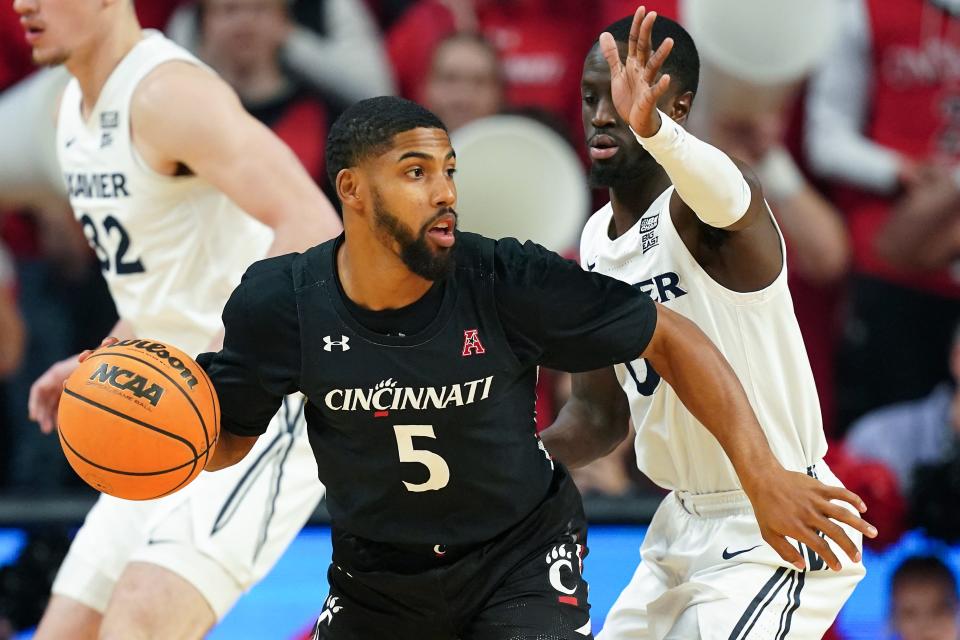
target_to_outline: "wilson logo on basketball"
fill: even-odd
[[[108,384],[118,389],[129,391],[137,398],[146,399],[152,406],[157,406],[164,392],[164,388],[157,384],[149,382],[146,378],[131,371],[118,366],[102,363],[88,379],[93,382],[103,384]]]
[[[186,381],[187,386],[191,389],[195,387],[198,381],[192,372],[180,358],[172,355],[164,344],[147,340],[130,339],[121,341],[107,348],[124,347],[128,346],[140,349],[155,355],[159,358],[165,360],[175,370],[180,372],[180,377]]]

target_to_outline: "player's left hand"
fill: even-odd
[[[625,63],[621,62],[617,45],[611,33],[602,33],[599,40],[600,49],[610,68],[612,98],[617,112],[633,129],[640,137],[651,137],[658,131],[661,124],[661,118],[657,110],[657,103],[670,87],[670,77],[667,73],[657,78],[663,64],[673,47],[673,40],[667,37],[656,51],[652,51],[652,30],[656,17],[656,12],[647,13],[642,5],[635,14],[628,42],[628,50]]]
[[[806,567],[804,557],[788,538],[801,542],[821,557],[832,570],[840,571],[841,563],[821,533],[836,543],[853,562],[861,561],[861,551],[838,523],[843,523],[859,531],[865,536],[873,538],[877,535],[877,529],[858,515],[866,511],[866,506],[860,497],[845,488],[828,485],[803,473],[781,470],[766,474],[747,492],[753,506],[763,539],[786,561],[803,571]],[[845,502],[854,508],[854,512],[834,501]]]

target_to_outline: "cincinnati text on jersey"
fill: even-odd
[[[326,407],[333,411],[374,411],[444,409],[453,406],[463,406],[487,399],[490,393],[494,376],[489,376],[481,379],[439,387],[398,387],[396,382],[391,379],[385,380],[370,388],[334,389],[326,393],[324,400]]]

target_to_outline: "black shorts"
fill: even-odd
[[[438,545],[400,547],[364,540],[335,529],[333,535],[333,560],[328,572],[330,590],[312,637],[316,640],[579,640],[591,638],[587,584],[582,577],[582,561],[586,554],[586,523],[579,494],[567,472],[558,468],[548,497],[522,521],[493,540],[468,548],[449,548]]]

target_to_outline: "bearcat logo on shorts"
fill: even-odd
[[[118,389],[129,391],[137,398],[146,399],[152,406],[157,406],[164,392],[164,388],[157,384],[149,381],[143,376],[122,368],[120,366],[104,363],[94,371],[88,380],[103,384],[108,384]]]
[[[143,350],[167,361],[170,366],[175,370],[180,372],[180,377],[186,381],[187,386],[191,389],[195,387],[198,381],[190,369],[178,358],[171,355],[164,344],[147,340],[130,339],[118,342],[116,346],[132,346]]]

